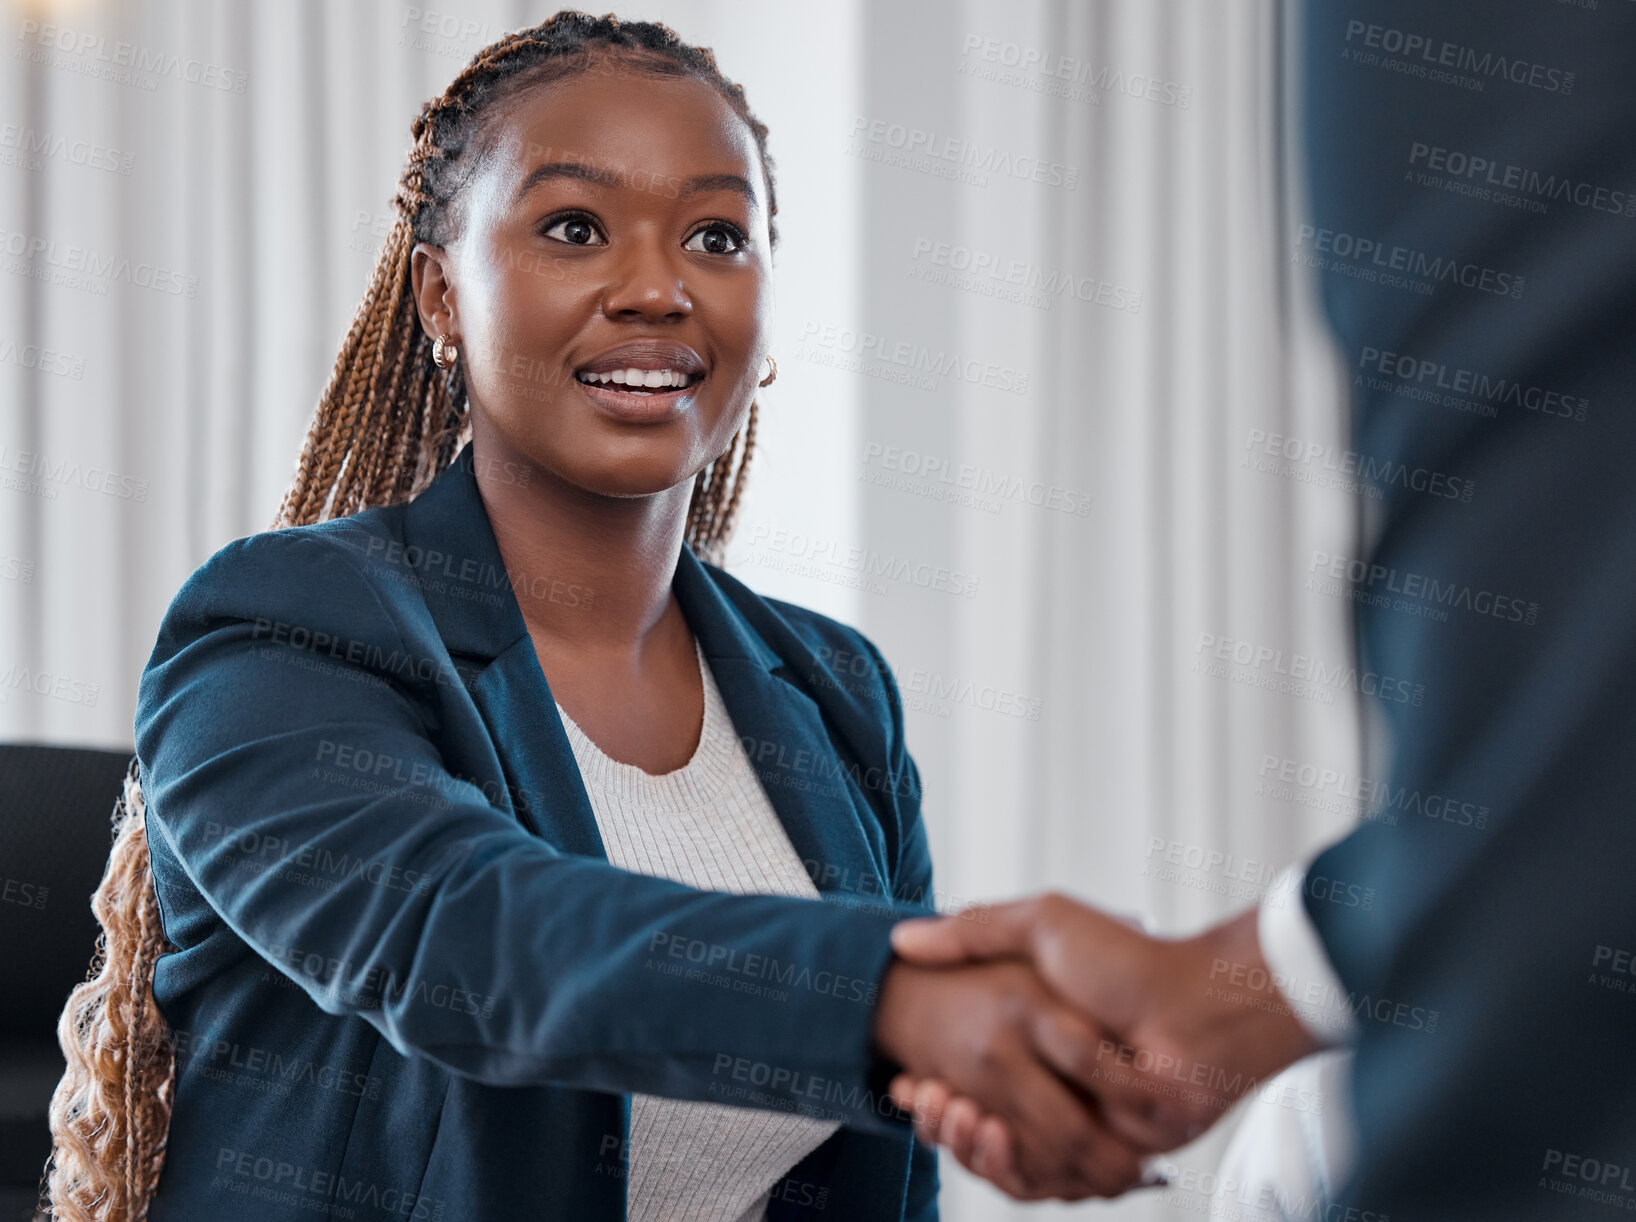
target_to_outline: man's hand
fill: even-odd
[[[1105,1031],[1089,1063],[1079,1059],[1084,1046],[1053,1045],[1045,1051],[1054,1069],[1096,1096],[1107,1129],[1136,1150],[1162,1152],[1195,1139],[1262,1080],[1318,1047],[1276,990],[1258,945],[1255,909],[1190,939],[1154,939],[1122,922],[1056,894],[1035,899],[973,910],[954,917],[905,921],[894,929],[893,944],[902,959],[934,966],[1014,957],[1029,961],[1057,994]],[[1030,1139],[955,1083],[909,1072],[893,1083],[892,1094],[899,1104],[939,1118],[938,1136],[964,1164],[1000,1185],[1032,1182],[1027,1160]],[[1258,991],[1227,983],[1230,979],[1266,980],[1267,988]]]
[[[1095,1104],[1046,1066],[1091,1066],[1104,1034],[1054,995],[1025,963],[1013,962],[956,967],[918,966],[895,959],[883,980],[876,1016],[875,1043],[880,1052],[915,1077],[944,1082],[969,1100],[978,1100],[994,1125],[1018,1140],[1014,1168],[1008,1164],[995,1182],[1020,1199],[1116,1196],[1141,1182],[1140,1153],[1110,1133],[1096,1112]],[[915,1114],[917,1133],[935,1144],[945,1118],[914,1108],[912,1099],[904,1108]]]

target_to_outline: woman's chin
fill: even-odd
[[[588,432],[537,439],[517,437],[504,446],[518,463],[535,468],[549,482],[557,482],[595,496],[633,498],[658,495],[690,481],[699,464],[697,450],[691,437],[600,437]]]
[[[580,470],[569,481],[589,494],[615,499],[634,499],[657,496],[675,490],[681,485],[692,485],[692,475],[687,467],[677,464],[624,462],[593,470]]]

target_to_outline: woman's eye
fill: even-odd
[[[748,242],[742,233],[734,227],[723,224],[712,224],[696,232],[684,245],[684,249],[713,254],[733,254],[742,251]],[[702,245],[694,245],[702,240]]]
[[[544,231],[544,235],[569,244],[582,245],[597,245],[606,243],[598,240],[600,236],[594,224],[584,217],[567,217],[555,223]]]

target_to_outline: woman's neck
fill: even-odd
[[[589,493],[510,456],[493,452],[474,438],[474,468],[484,506],[525,621],[536,640],[549,639],[564,647],[599,653],[643,652],[657,632],[672,633],[680,610],[672,603],[671,586],[685,527],[690,485],[649,497],[614,498]]]

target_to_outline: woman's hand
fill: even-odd
[[[917,1134],[922,1141],[947,1148],[962,1166],[1017,1199],[1033,1199],[1031,1187],[1015,1168],[1011,1130],[998,1117],[985,1113],[972,1098],[956,1094],[941,1080],[930,1078],[920,1079],[901,1073],[893,1079],[888,1090],[898,1106],[914,1115]]]
[[[933,1082],[928,1104],[951,1092],[967,1097],[958,1109],[924,1108],[909,1100],[919,1137],[933,1144],[949,1133],[951,1149],[965,1166],[976,1148],[979,1106],[989,1117],[987,1128],[1017,1137],[1014,1169],[1008,1149],[1005,1166],[978,1170],[1010,1195],[1029,1200],[1118,1195],[1141,1183],[1140,1153],[1110,1133],[1087,1093],[1102,1031],[1056,999],[1029,967],[1013,961],[954,967],[920,967],[894,959],[882,983],[875,1024],[876,1047],[911,1076]],[[1077,1082],[1050,1067],[1078,1067],[1086,1080]]]

